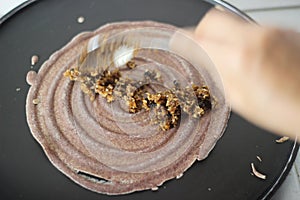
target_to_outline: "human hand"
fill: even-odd
[[[246,22],[227,12],[211,9],[201,21],[194,32],[191,36],[197,43],[203,47],[219,71],[232,106],[233,110],[251,122],[261,127],[276,133],[300,138],[300,48],[300,34],[292,31],[269,27],[262,27]],[[182,52],[180,49],[182,45],[190,45],[175,37],[172,41],[175,49],[184,55],[194,51],[186,46]],[[195,56],[195,60],[202,59]]]

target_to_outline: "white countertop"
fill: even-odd
[[[28,0],[0,0],[0,18],[6,14],[11,10],[20,4]]]
[[[287,28],[291,28],[300,31],[300,0],[227,0],[228,2],[247,13],[250,16],[259,23],[264,24],[268,24],[286,27]],[[296,161],[290,172],[288,176],[282,185],[276,193],[272,199],[273,200],[300,200],[300,154],[298,154]],[[0,18],[12,9],[27,0],[0,0]]]

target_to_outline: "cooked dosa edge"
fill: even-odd
[[[173,34],[178,28],[166,24],[149,21],[123,22],[108,24],[92,32],[85,32],[78,35],[74,38],[64,47],[56,52],[43,64],[38,73],[31,71],[27,74],[27,81],[31,86],[28,93],[26,105],[27,121],[33,136],[40,144],[51,162],[63,173],[75,182],[84,187],[95,192],[113,195],[124,194],[147,189],[155,190],[166,181],[180,176],[196,161],[205,159],[223,133],[229,117],[230,109],[225,99],[224,92],[206,69],[192,64],[187,60],[171,51],[161,49],[141,48],[135,51],[134,55],[129,61],[116,67],[114,62],[108,66],[100,66],[104,69],[97,69],[99,74],[83,72],[79,70],[77,74],[85,74],[81,78],[93,79],[91,77],[103,78],[103,72],[111,70],[118,74],[114,85],[96,90],[92,87],[88,88],[90,82],[78,81],[71,75],[78,66],[78,58],[82,53],[83,47],[86,47],[92,38],[116,34],[140,28],[162,31],[164,36]],[[142,100],[133,106],[128,101],[131,97],[126,89],[129,81],[132,94],[139,94],[134,101]],[[178,91],[193,91],[187,95],[188,99],[174,102],[174,98],[178,98]],[[198,103],[196,107],[187,107],[189,101]],[[158,104],[157,96],[163,99],[164,105]],[[167,107],[172,103],[177,106],[171,108]],[[123,94],[121,89],[123,82],[125,86]],[[205,101],[200,101],[200,97],[205,96]],[[159,34],[154,34],[152,38],[159,37]]]

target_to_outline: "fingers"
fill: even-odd
[[[200,72],[207,73],[213,79],[214,79],[216,85],[215,85],[220,91],[224,91],[223,83],[222,82],[221,77],[218,71],[211,60],[201,46],[195,39],[192,34],[189,33],[184,31],[177,31],[172,37],[169,43],[169,47],[173,52],[191,62],[194,66],[198,66],[198,68]]]
[[[170,48],[177,53],[197,64],[208,69],[214,69],[215,65],[223,80],[224,85],[232,106],[232,109],[251,122],[263,128],[265,128],[275,133],[293,136],[297,135],[300,130],[298,125],[300,109],[298,104],[294,103],[293,96],[283,98],[282,95],[287,93],[285,87],[277,87],[276,85],[281,79],[282,73],[274,68],[276,64],[276,60],[279,56],[276,57],[268,55],[268,48],[274,45],[266,45],[265,39],[271,38],[263,34],[262,28],[256,26],[245,22],[226,12],[213,9],[206,14],[206,15],[197,27],[194,34],[188,32],[178,31],[172,38],[170,42]],[[300,49],[296,49],[299,53]],[[293,55],[292,51],[289,55]],[[269,68],[274,70],[266,70]],[[300,91],[299,83],[298,87]]]
[[[222,11],[215,9],[211,9],[203,18],[198,25],[194,33],[196,38],[201,40],[202,39],[211,40],[217,43],[221,42],[222,43],[226,42],[227,43],[238,43],[243,37],[246,32],[247,31],[240,27],[246,27],[249,23],[233,14],[226,11]]]

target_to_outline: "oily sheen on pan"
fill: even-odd
[[[27,121],[33,136],[40,144],[53,165],[72,180],[82,186],[95,192],[113,195],[124,194],[149,189],[157,190],[165,181],[181,176],[195,161],[205,159],[224,131],[229,115],[230,109],[225,100],[224,93],[207,68],[195,65],[168,48],[168,43],[171,37],[178,29],[173,26],[161,23],[149,21],[123,22],[107,24],[92,32],[85,32],[78,35],[74,38],[64,47],[56,52],[43,64],[38,73],[30,71],[27,76],[27,81],[31,86],[28,93],[26,107]],[[132,37],[127,43],[118,43],[119,47],[113,47],[108,51],[112,54],[110,62],[97,62],[98,66],[80,66],[83,53],[86,48],[90,51],[98,51],[105,40],[109,41],[118,36],[126,37],[137,29],[142,30],[141,38],[137,46],[128,44],[136,38]],[[91,43],[97,38],[98,46]],[[102,51],[106,52],[107,44]],[[207,104],[208,97],[211,104]]]

